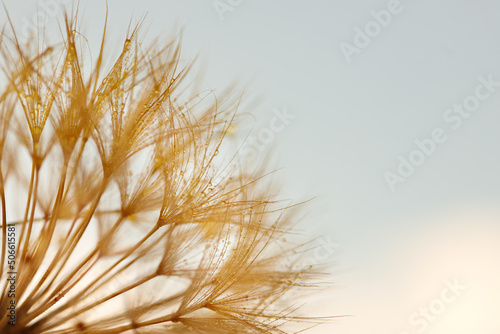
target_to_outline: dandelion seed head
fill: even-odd
[[[285,261],[282,251],[290,220],[264,181],[245,171],[244,166],[224,162],[223,137],[235,131],[231,121],[240,100],[230,90],[214,100],[212,94],[190,93],[189,65],[181,62],[179,41],[175,38],[164,45],[143,46],[139,39],[139,25],[127,36],[117,58],[107,66],[104,57],[105,31],[102,35],[102,47],[91,67],[83,65],[85,56],[79,39],[84,39],[76,24],[76,17],[66,14],[62,28],[62,42],[47,47],[43,41],[32,40],[22,46],[14,36],[1,35],[0,53],[6,84],[0,94],[0,193],[2,228],[0,333],[186,333],[283,333],[282,324],[294,319],[287,310],[286,292],[300,286],[301,273],[282,265]],[[8,294],[8,231],[15,228],[15,297]],[[12,303],[16,306],[15,327],[6,307]]]

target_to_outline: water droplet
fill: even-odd
[[[128,50],[130,47],[131,41],[130,39],[126,39],[124,45],[124,49]]]

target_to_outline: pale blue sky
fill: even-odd
[[[413,314],[434,301],[451,280],[457,278],[468,288],[431,321],[423,332],[431,334],[500,333],[500,327],[493,312],[500,304],[498,257],[500,253],[500,176],[500,87],[482,85],[481,92],[492,90],[457,130],[443,118],[448,109],[466,100],[471,102],[481,79],[500,83],[500,4],[495,1],[407,0],[309,1],[220,0],[232,9],[221,14],[209,0],[109,0],[111,39],[110,46],[122,43],[117,38],[130,20],[137,21],[146,14],[145,27],[149,27],[148,37],[169,37],[175,26],[184,28],[183,55],[189,59],[198,54],[206,72],[205,87],[221,90],[235,78],[264,100],[253,113],[256,118],[253,135],[263,134],[277,110],[285,110],[294,116],[282,130],[273,132],[272,141],[262,146],[273,147],[285,195],[296,201],[315,197],[301,225],[309,236],[323,235],[341,244],[335,255],[339,272],[333,279],[339,286],[323,304],[323,313],[354,315],[333,326],[315,329],[315,333],[386,334],[418,333],[423,327],[409,321]],[[396,183],[392,192],[385,178],[385,172],[397,173],[399,155],[407,159],[417,147],[414,141],[428,139],[435,128],[442,129],[446,137],[404,183]],[[397,7],[386,26],[374,32],[367,47],[359,47],[349,63],[340,48],[343,42],[355,47],[356,29],[378,28],[373,13]],[[17,1],[4,0],[16,28],[22,30],[37,12],[47,12],[58,8],[43,9],[50,1],[24,1],[22,7]],[[96,38],[102,27],[105,10],[104,0],[81,1],[82,25],[88,36]]]

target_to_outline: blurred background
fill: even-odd
[[[500,307],[500,209],[498,205],[500,198],[500,5],[497,1],[361,0],[286,1],[240,0],[108,0],[109,48],[122,48],[126,27],[144,19],[143,32],[148,32],[145,41],[166,40],[179,31],[183,31],[183,55],[186,61],[197,59],[197,69],[205,73],[200,88],[221,92],[233,82],[246,90],[250,101],[260,101],[241,108],[250,116],[241,118],[230,138],[250,164],[264,158],[270,149],[285,198],[295,202],[314,198],[305,208],[298,227],[305,236],[316,239],[309,261],[314,264],[330,263],[334,288],[308,302],[322,315],[347,315],[334,323],[312,329],[311,333],[382,334],[499,334],[498,311]],[[13,25],[22,38],[28,38],[37,25],[37,18],[48,21],[47,39],[58,40],[57,25],[64,5],[71,5],[71,0],[3,0]],[[106,13],[106,3],[99,0],[80,1],[81,26],[94,48],[99,41]],[[1,13],[2,23],[6,23],[6,14]]]

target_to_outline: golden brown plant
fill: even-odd
[[[103,33],[100,51],[89,67],[85,62],[81,45],[83,38],[76,30],[76,19],[65,17],[63,43],[47,46],[35,39],[25,45],[14,36],[2,35],[1,48],[4,86],[0,96],[0,190],[2,221],[0,324],[0,333],[185,333],[284,333],[284,324],[291,320],[294,306],[284,300],[286,293],[307,282],[306,271],[294,269],[282,240],[287,231],[287,213],[279,207],[267,185],[245,173],[233,163],[223,163],[218,154],[236,107],[228,94],[213,102],[207,97],[186,98],[188,66],[180,66],[179,43],[174,40],[163,47],[142,47],[135,28],[128,36],[118,57],[110,67],[105,66]]]

